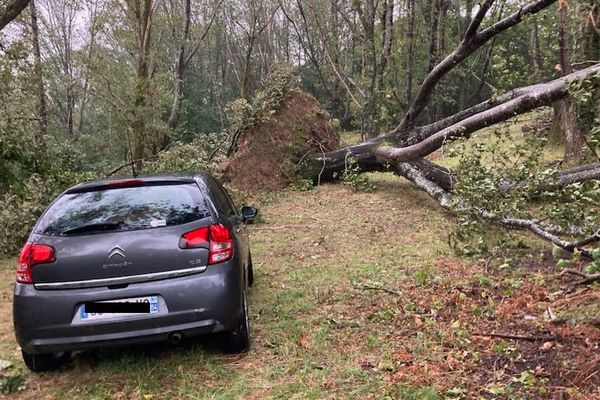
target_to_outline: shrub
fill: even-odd
[[[203,137],[194,139],[191,143],[185,144],[176,144],[168,150],[159,154],[157,161],[145,163],[142,173],[145,174],[175,172],[188,172],[193,173],[201,171],[207,171],[215,175],[219,175],[218,167],[221,163],[224,156],[221,148],[222,142],[219,134],[216,133],[204,134]]]
[[[76,183],[94,178],[93,174],[87,174],[53,171],[52,173],[31,175],[18,190],[14,189],[0,196],[0,255],[15,255],[25,242],[34,224],[54,198],[70,186]]]

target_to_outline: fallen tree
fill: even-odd
[[[304,157],[297,165],[298,175],[311,178],[317,183],[339,179],[348,166],[350,157],[363,172],[380,171],[392,171],[404,177],[431,196],[445,209],[461,212],[467,211],[474,214],[475,218],[494,221],[508,228],[525,229],[567,251],[573,252],[577,251],[584,257],[591,257],[591,252],[585,247],[600,242],[600,231],[596,225],[593,234],[586,236],[584,230],[577,226],[561,227],[552,223],[494,212],[479,206],[454,199],[452,192],[457,182],[457,175],[448,169],[424,159],[451,141],[460,138],[468,138],[482,129],[569,97],[571,88],[591,84],[594,91],[600,90],[600,62],[552,81],[515,89],[507,93],[496,96],[435,123],[415,128],[417,119],[427,105],[436,86],[447,73],[497,35],[522,21],[524,16],[536,14],[554,4],[557,0],[536,0],[522,6],[516,12],[484,29],[479,28],[495,0],[486,0],[481,3],[468,28],[461,43],[426,76],[416,96],[399,125],[391,132],[362,143],[322,154],[313,153],[311,157]],[[565,188],[574,183],[600,179],[600,161],[560,171],[535,184],[532,190],[514,190],[519,189],[531,189],[532,182],[503,180],[495,186],[494,196],[510,196],[512,192],[522,193],[527,192],[531,199],[543,192]],[[560,236],[574,239],[568,241]]]
[[[534,220],[518,218],[504,215],[498,215],[485,209],[476,209],[475,212],[480,216],[485,219],[499,223],[505,227],[526,230],[562,249],[570,252],[579,251],[584,258],[592,259],[592,252],[588,250],[584,246],[600,242],[600,229],[591,235],[583,239],[575,241],[564,240],[557,235],[561,233],[565,234],[564,230],[546,222]],[[434,182],[428,179],[424,175],[421,171],[414,167],[409,163],[402,162],[395,164],[396,171],[427,193],[439,203],[441,207],[451,210],[453,206],[452,195]],[[458,210],[471,207],[467,204],[460,203],[455,205]],[[572,231],[566,234],[571,235]]]
[[[319,176],[321,182],[336,180],[346,166],[348,157],[354,157],[363,172],[383,171],[400,162],[408,162],[446,190],[451,190],[455,180],[449,170],[422,159],[437,150],[450,141],[462,137],[467,137],[481,129],[501,122],[543,106],[547,106],[569,95],[569,86],[595,75],[600,76],[600,63],[549,82],[516,89],[508,93],[495,97],[436,123],[416,128],[408,132],[393,133],[378,137],[362,143],[322,154],[315,154],[298,172],[307,177],[311,177],[316,181]],[[596,179],[600,174],[600,162],[563,171],[558,184],[562,186],[587,179]]]
[[[516,89],[508,93],[498,96],[436,123],[406,131],[388,134],[357,145],[351,146],[313,157],[302,168],[301,173],[320,182],[339,178],[347,164],[348,157],[353,157],[363,172],[392,170],[397,174],[406,178],[431,196],[445,209],[456,207],[464,209],[472,206],[465,204],[454,204],[451,192],[457,179],[452,171],[422,158],[438,150],[451,141],[460,138],[468,137],[480,130],[537,108],[550,105],[556,101],[568,97],[570,87],[588,79],[596,79],[600,81],[600,63],[549,82]],[[578,230],[576,226],[566,231],[551,224],[538,221],[497,214],[484,209],[477,209],[479,217],[497,222],[506,227],[518,229],[525,229],[567,251],[579,251],[582,256],[590,258],[592,253],[584,247],[600,241],[600,231],[579,240],[565,240],[559,236],[578,237]],[[593,163],[564,170],[545,183],[549,187],[561,188],[571,184],[588,180],[600,180],[600,162]],[[516,182],[497,189],[499,193],[507,192],[526,183]]]

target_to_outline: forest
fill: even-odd
[[[600,255],[600,0],[0,0],[0,260],[15,258],[39,216],[59,193],[75,183],[117,176],[207,170],[224,182],[239,204],[250,202],[261,207],[261,217],[251,234],[263,256],[257,276],[267,281],[256,311],[280,300],[281,313],[257,315],[259,349],[252,359],[240,361],[242,373],[210,352],[210,342],[194,349],[198,363],[206,368],[209,389],[182,385],[185,390],[203,390],[201,398],[327,398],[394,398],[419,399],[456,398],[599,398]],[[189,395],[134,376],[146,356],[138,352],[119,360],[114,353],[103,354],[105,379],[120,367],[130,372],[124,381],[94,385],[89,395],[110,398],[169,398]],[[367,344],[352,348],[348,359],[322,360],[316,354],[335,350],[335,344],[321,344],[321,335],[331,335],[343,346],[357,329]],[[356,273],[350,259],[356,237],[377,243],[365,260],[383,256]],[[0,363],[1,390],[26,392],[32,381]],[[280,266],[269,244],[282,251],[283,265],[326,263],[312,281]],[[407,323],[417,332],[408,346],[391,339]],[[170,367],[190,366],[180,353],[160,353]],[[252,363],[273,360],[277,368],[251,376]],[[304,305],[309,311],[324,306],[332,315],[299,316]],[[343,261],[344,270],[319,250],[326,248]],[[9,341],[0,348],[0,358],[12,359]],[[7,316],[0,314],[1,334],[9,333]],[[218,371],[237,383],[228,389]],[[314,237],[299,227],[305,224],[320,234]],[[77,366],[97,365],[92,355]],[[280,276],[289,291],[275,290]],[[386,325],[379,336],[369,324]],[[168,380],[166,370],[160,369],[157,381]],[[448,290],[447,300],[435,296],[438,290]],[[340,224],[346,232],[338,238],[334,225]],[[365,307],[360,315],[350,315],[353,307]],[[86,392],[70,392],[70,396],[86,398]],[[54,396],[70,390],[60,384]],[[398,268],[412,261],[415,269]]]

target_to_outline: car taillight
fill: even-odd
[[[233,240],[230,232],[228,228],[221,224],[217,224],[191,231],[184,234],[180,240],[180,248],[186,249],[204,247],[209,249],[208,264],[217,264],[231,259],[233,255]]]
[[[221,224],[210,226],[210,243],[209,264],[215,264],[229,260],[233,254],[233,241],[229,229],[225,226]]]
[[[27,242],[24,246],[19,256],[16,274],[16,281],[20,283],[32,283],[33,281],[31,273],[31,267],[38,264],[53,263],[55,260],[54,248],[50,246]]]
[[[180,240],[180,248],[191,248],[208,247],[209,241],[209,227],[204,227],[199,229],[185,233]]]

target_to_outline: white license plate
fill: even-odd
[[[80,307],[80,316],[82,321],[99,320],[119,318],[125,316],[145,315],[146,314],[134,313],[90,313],[86,312],[84,303]],[[114,300],[103,301],[100,303],[149,303],[150,314],[155,314],[159,312],[159,303],[158,296],[145,296],[147,297],[142,297],[122,299]]]

